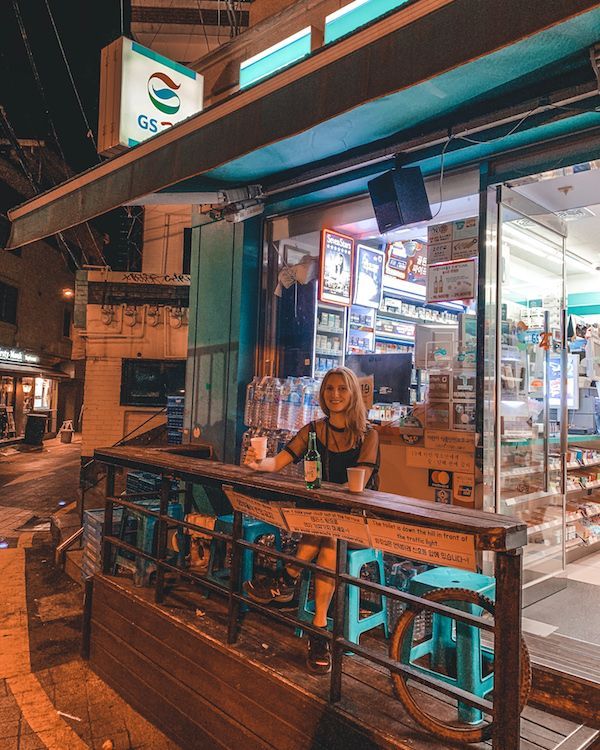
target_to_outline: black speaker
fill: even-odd
[[[420,168],[416,167],[406,167],[398,170],[391,170],[379,176],[368,182],[368,187],[379,230],[383,233],[405,225],[417,222],[430,220],[432,216]]]

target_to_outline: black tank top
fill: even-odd
[[[327,445],[320,440],[318,436],[315,423],[311,421],[311,431],[315,432],[317,443],[317,448],[321,456],[323,473],[323,480],[334,483],[343,484],[347,482],[347,469],[356,467],[359,457],[361,448],[360,444],[351,449],[344,451],[333,451],[329,449]],[[366,489],[376,489],[378,485],[378,467],[375,467],[366,485]],[[333,429],[327,420],[325,423],[325,431],[326,441],[329,442],[329,429]]]

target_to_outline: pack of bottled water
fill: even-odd
[[[247,386],[244,416],[245,426],[270,430],[288,430],[297,431],[305,424],[322,416],[318,400],[319,383],[316,379],[307,377],[290,377],[283,379],[269,376],[261,377],[255,376]]]
[[[240,460],[242,466],[245,462],[246,455],[251,444],[251,438],[256,437],[267,437],[267,457],[273,456],[280,452],[294,436],[295,431],[285,430],[269,430],[262,427],[252,427],[243,433],[242,440]],[[292,477],[303,477],[303,469],[302,462],[295,464],[290,464],[281,471],[280,474]]]

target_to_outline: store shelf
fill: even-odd
[[[567,464],[567,470],[584,469],[591,467],[600,465],[600,460],[595,461],[581,464],[577,462]]]
[[[327,356],[332,357],[339,358],[343,357],[343,353],[340,349],[340,351],[329,350],[315,349],[315,354],[322,356]]]
[[[407,337],[403,337],[392,334],[382,333],[375,331],[375,338],[381,340],[388,340],[393,342],[397,342],[409,345],[414,345],[415,343],[414,339],[411,339]]]
[[[421,317],[408,315],[401,313],[397,313],[386,310],[378,310],[377,315],[378,318],[411,322],[434,324],[456,326],[458,321],[447,321],[435,319],[428,319]]]
[[[554,491],[538,491],[521,495],[514,496],[509,498],[502,498],[501,502],[508,506],[514,506],[547,498],[561,494],[558,490]]]
[[[349,323],[349,326],[351,329],[363,332],[371,333],[375,332],[373,327],[362,325],[364,324]]]
[[[519,476],[527,476],[525,475],[544,473],[544,469],[542,465],[540,468],[536,468],[529,466],[524,466],[522,467],[515,467],[505,470],[501,469],[500,474],[500,478]],[[558,467],[549,467],[549,471],[556,471],[561,467],[557,466]]]
[[[595,489],[600,488],[600,481],[596,481],[585,485],[581,485],[580,487],[567,489],[567,494],[573,494],[578,493],[584,491],[590,491]]]
[[[317,332],[320,333],[332,334],[343,335],[345,330],[342,328],[331,328],[318,325],[317,328]]]
[[[535,547],[544,545],[529,545],[523,549],[525,549],[524,558],[524,565],[530,565],[534,563],[550,557],[555,557],[560,560],[562,554],[561,549],[562,549],[561,545],[553,545],[550,547],[543,550],[528,552],[529,548],[535,549]]]

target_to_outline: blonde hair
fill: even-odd
[[[355,445],[362,442],[367,429],[367,413],[358,379],[354,372],[345,367],[338,367],[329,370],[325,375],[321,383],[319,394],[319,403],[322,410],[328,418],[330,414],[325,402],[324,397],[325,389],[330,378],[335,375],[341,376],[350,394],[350,404],[345,414],[347,427],[353,439]]]

